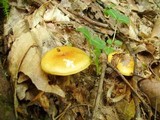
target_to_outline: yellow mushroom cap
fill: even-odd
[[[47,73],[55,75],[65,76],[77,73],[87,68],[90,64],[90,59],[88,55],[83,51],[82,50],[75,47],[65,46],[60,46],[62,47],[57,47],[47,52],[42,58],[41,62],[41,66],[42,70],[46,72]]]
[[[134,71],[134,61],[133,57],[128,54],[126,54],[122,57],[124,58],[121,58],[121,59],[117,65],[117,69],[118,69],[120,73],[126,76],[132,76]]]
[[[113,52],[109,54],[108,57],[108,61],[110,64],[113,59],[113,56],[116,54],[120,54],[120,52]]]
[[[121,52],[112,52],[114,53],[110,53],[108,56],[108,62],[111,63],[112,63],[113,60],[113,63],[119,71],[120,73],[126,76],[132,76],[134,71],[134,61],[133,57],[128,54],[125,54]]]

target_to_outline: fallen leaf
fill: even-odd
[[[41,70],[40,63],[41,59],[40,57],[40,53],[37,48],[38,47],[32,47],[27,53],[21,65],[20,70],[22,72],[26,75],[29,76],[34,85],[40,90],[45,92],[54,93],[62,97],[65,97],[65,94],[63,90],[57,85],[49,85],[49,81],[46,74]]]
[[[151,61],[153,60],[153,56],[150,52],[146,51],[141,51],[143,52],[139,52],[137,55],[137,57],[142,63],[143,61],[143,64],[148,66]]]
[[[17,24],[12,27],[12,28],[15,39],[16,38],[20,36],[24,33],[28,32],[29,31],[29,27],[28,22],[24,19],[23,18],[15,23]]]
[[[151,37],[156,37],[160,38],[160,31],[159,33],[160,29],[160,17],[156,20],[151,33]]]
[[[23,19],[24,15],[25,14],[21,12],[16,9],[15,7],[11,7],[10,12],[10,18],[9,16],[5,25],[4,23],[4,36],[8,35],[9,34],[11,29],[15,26],[18,24],[16,23]],[[15,15],[16,13],[16,17]]]
[[[148,26],[144,24],[140,24],[139,27],[139,35],[144,38],[146,37],[150,37],[149,36],[151,33],[151,29],[152,31],[151,27]]]
[[[156,77],[157,75],[157,79],[159,79],[160,81],[160,61],[156,60],[155,59],[152,63],[151,61],[150,68],[151,70]]]
[[[34,35],[34,39],[37,45],[38,45],[42,55],[49,50],[57,46],[62,46],[62,45],[59,40],[58,38],[59,38],[58,36],[56,40],[53,38],[57,36],[55,35],[54,34],[54,33],[50,31],[45,27],[43,26],[37,25],[36,27],[31,30],[31,33],[33,37]],[[59,34],[57,32],[57,30],[55,34]],[[53,31],[53,28],[52,29]]]
[[[70,20],[68,16],[64,15],[65,14],[61,12],[56,6],[52,6],[52,8],[48,9],[47,10],[44,14],[43,19],[43,20],[49,22],[47,21],[51,21],[54,22],[52,21],[57,22],[59,21],[64,22],[69,22]]]
[[[30,48],[30,47],[35,45],[35,42],[34,42],[30,33],[31,32],[26,32],[28,33],[24,33],[19,37],[17,38],[13,44],[10,52],[9,53],[8,57],[9,67],[9,71],[11,75],[11,78],[15,78],[13,79],[17,78],[17,74],[18,74],[21,63],[27,52]]]
[[[106,119],[104,120],[108,119],[106,120],[119,120],[119,117],[115,108],[112,106],[106,105],[108,106],[102,106],[100,111],[101,111],[103,115],[104,115]],[[101,119],[100,118],[100,120],[101,120]],[[102,118],[102,120],[103,120],[103,119]]]
[[[10,52],[8,57],[9,65],[9,69],[11,76],[11,77],[14,82],[17,78],[18,72],[22,72],[29,77],[38,89],[47,92],[49,92],[57,94],[63,97],[65,96],[65,94],[61,89],[61,88],[56,85],[49,85],[48,81],[49,81],[46,74],[41,70],[40,65],[40,57],[41,55],[37,47],[36,46],[35,48],[36,44],[34,41],[30,32],[28,32],[21,35],[21,36],[17,38],[15,42],[13,44]]]
[[[138,35],[138,29],[136,28],[136,24],[135,26],[131,21],[131,24],[129,26],[129,37],[132,39],[139,40]]]
[[[153,79],[143,79],[145,80],[141,80],[139,83],[139,86],[140,90],[141,90],[147,95],[150,100],[151,104],[152,107],[158,109],[156,110],[160,112],[160,91],[159,93],[160,89],[159,85],[160,87],[160,81]]]
[[[16,89],[17,96],[19,100],[23,100],[25,98],[26,94],[25,94],[28,88],[28,85],[25,83],[20,83],[22,84],[17,84]]]
[[[44,109],[48,109],[50,105],[49,102],[49,100],[45,94],[44,94],[40,96],[39,101],[41,105]]]
[[[81,88],[77,89],[79,88],[73,90],[73,95],[74,97],[77,101],[78,102],[82,104],[85,103],[86,99],[85,101],[86,98],[84,97],[86,97],[85,92],[83,89],[84,88]]]
[[[29,23],[30,28],[34,28],[36,26],[40,23],[43,22],[43,16],[46,10],[45,5],[46,4],[42,4],[37,10],[35,10],[33,14],[27,18]]]
[[[22,83],[30,79],[29,78],[29,77],[23,74],[24,73],[19,73],[19,77],[18,78],[17,83]]]
[[[65,8],[70,8],[71,6],[71,2],[68,0],[61,0],[60,5],[64,7]]]
[[[77,11],[82,11],[88,8],[88,4],[87,6],[88,2],[86,2],[79,0],[75,0],[77,1],[73,1],[71,5],[72,10]],[[88,1],[89,0],[87,0],[87,1]]]
[[[124,100],[122,100],[118,103],[116,105],[117,112],[120,113],[119,117],[120,119],[129,120],[133,119],[135,114],[135,105],[133,99],[129,102],[123,99]]]

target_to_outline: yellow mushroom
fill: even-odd
[[[41,62],[41,66],[42,70],[46,72],[47,73],[54,75],[66,76],[77,73],[85,69],[89,66],[91,62],[89,57],[85,52],[78,48],[69,46],[60,46],[62,47],[58,47],[54,48],[46,53],[42,58]]]
[[[122,74],[126,76],[132,76],[134,71],[134,60],[132,56],[129,55],[131,54],[127,54],[120,52],[114,52],[108,55],[108,62],[110,63],[114,63],[114,64],[121,74]]]

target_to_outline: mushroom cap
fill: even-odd
[[[125,54],[121,52],[112,52],[114,53],[110,53],[108,56],[108,62],[111,63],[112,63],[113,60],[113,63],[119,71],[120,73],[126,76],[132,76],[134,71],[134,61],[133,57],[128,54]]]
[[[87,68],[90,64],[90,59],[88,55],[83,51],[80,49],[75,47],[65,46],[60,46],[62,47],[58,47],[54,48],[46,53],[42,58],[41,62],[41,66],[42,70],[46,72],[47,73],[55,75],[65,76],[77,73]]]
[[[126,54],[122,57],[124,58],[121,58],[121,59],[117,65],[117,69],[118,69],[120,73],[126,76],[132,76],[134,71],[134,61],[133,57],[128,54]]]
[[[120,52],[113,52],[109,54],[108,57],[108,62],[111,63],[113,59],[113,56],[116,54],[120,54]]]

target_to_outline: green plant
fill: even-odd
[[[116,24],[114,29],[113,42],[115,40],[115,36],[117,31],[117,27],[118,23],[129,24],[130,22],[130,21],[129,17],[128,17],[119,11],[115,9],[112,8],[116,5],[114,5],[113,4],[105,8],[103,12],[104,12],[105,15],[109,16],[114,19],[116,20]],[[115,41],[116,43],[118,42],[116,41]]]
[[[9,12],[9,1],[7,0],[0,0],[0,6],[2,6],[4,14],[7,16],[8,16]]]
[[[114,47],[115,45],[117,46],[121,46],[122,44],[122,42],[118,40],[114,40],[114,41],[110,39],[106,40],[108,41],[106,42],[100,38],[96,35],[92,35],[94,34],[92,33],[85,27],[81,27],[81,28],[76,29],[81,32],[85,37],[87,41],[88,41],[91,46],[93,46],[94,50],[93,51],[94,55],[94,59],[93,59],[97,69],[97,73],[101,72],[100,71],[99,62],[99,57],[102,51],[108,55],[109,54],[113,52],[114,51]]]
[[[116,25],[114,29],[114,34],[112,39],[108,39],[105,43],[105,41],[100,39],[97,35],[93,35],[93,33],[92,33],[85,27],[78,28],[77,30],[81,32],[85,37],[88,41],[91,46],[93,46],[94,49],[93,52],[95,56],[94,58],[94,62],[96,66],[97,70],[97,74],[98,73],[100,72],[99,63],[99,57],[102,51],[108,55],[113,52],[115,51],[114,48],[116,46],[121,46],[122,44],[123,43],[119,40],[115,39],[115,37],[117,29],[117,24],[120,23],[129,24],[130,22],[129,18],[123,14],[119,11],[115,9],[113,9],[114,5],[110,5],[112,6],[107,7],[104,9],[104,13],[105,15],[109,15],[111,17],[116,20]]]
[[[108,15],[114,19],[118,22],[128,24],[130,23],[130,19],[125,15],[121,13],[121,12],[117,10],[112,8],[113,7],[106,7],[104,10],[104,14],[107,15]]]

